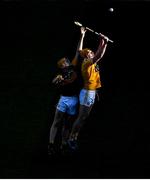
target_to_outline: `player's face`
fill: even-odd
[[[88,50],[87,53],[87,58],[93,58],[94,56],[94,52],[90,50]]]
[[[63,58],[61,62],[61,68],[65,68],[69,66],[69,63],[66,58]]]

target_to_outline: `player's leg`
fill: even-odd
[[[80,131],[86,121],[86,120],[90,113],[93,106],[95,100],[95,96],[96,92],[94,90],[90,91],[92,90],[87,90],[83,89],[82,91],[81,89],[80,96],[80,104],[79,113],[77,118],[74,123],[70,134],[69,141],[70,145],[73,149],[77,147],[77,139]]]
[[[49,150],[49,154],[51,154],[55,148],[55,144],[54,146],[56,136],[58,131],[59,126],[60,128],[61,123],[63,120],[65,114],[66,108],[64,101],[64,99],[65,98],[61,97],[56,108],[54,119],[54,120],[50,129],[49,142],[49,148],[48,146]]]
[[[62,149],[67,149],[68,147],[68,141],[70,133],[72,126],[73,123],[77,115],[78,107],[78,97],[74,96],[72,97],[68,97],[67,102],[66,100],[67,108],[67,112],[66,110],[67,116],[64,121],[62,132],[62,146],[61,144]]]

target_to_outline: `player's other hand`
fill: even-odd
[[[82,35],[85,35],[86,31],[86,28],[82,26],[80,30]]]
[[[53,79],[52,83],[56,84],[60,83],[65,79],[61,76],[63,75],[58,75]]]
[[[101,38],[106,42],[108,42],[109,38],[106,36],[100,33],[99,32],[100,38]]]

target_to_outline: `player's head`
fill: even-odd
[[[80,53],[81,57],[86,58],[88,58],[89,59],[94,57],[94,53],[91,49],[87,48],[86,48],[80,51]]]
[[[62,69],[67,67],[70,66],[70,62],[68,58],[64,57],[62,58],[59,60],[58,60],[57,64],[58,68],[61,68]]]

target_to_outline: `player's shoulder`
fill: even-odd
[[[83,64],[87,66],[89,66],[93,64],[93,59],[84,59]]]

